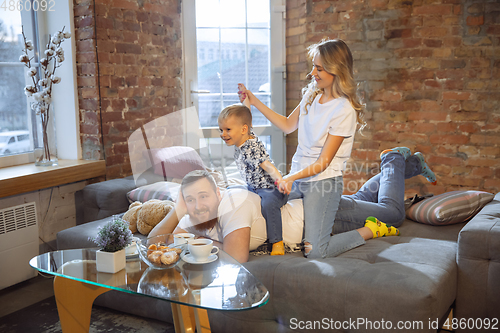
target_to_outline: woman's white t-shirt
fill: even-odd
[[[308,107],[307,114],[305,107],[306,100],[301,100],[298,129],[298,144],[297,149],[292,159],[292,164],[290,173],[295,173],[314,163],[318,158],[325,143],[328,135],[340,136],[345,137],[343,141],[332,161],[328,167],[322,172],[314,176],[298,180],[300,181],[316,181],[343,175],[342,172],[345,168],[345,164],[352,151],[353,141],[357,123],[356,112],[347,99],[343,97],[337,98],[322,104],[318,103],[322,95],[320,93]]]

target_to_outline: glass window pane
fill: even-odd
[[[238,90],[237,85],[241,82],[245,82],[246,69],[245,62],[245,58],[240,56],[242,51],[246,50],[246,37],[243,29],[221,29],[221,46],[224,56],[221,60],[221,78],[222,88],[224,93],[231,93],[235,94]],[[233,50],[238,53],[236,57],[233,57]]]
[[[236,27],[240,27],[244,28],[246,25],[246,21],[245,0],[220,0],[220,10],[222,18],[220,22],[221,27],[229,27],[233,28]]]
[[[19,11],[8,11],[0,10],[0,62],[19,62],[19,58],[21,54],[22,47],[22,30],[21,15]]]
[[[252,0],[247,2],[247,23],[248,27],[257,27],[270,28],[270,5],[269,0]]]
[[[217,119],[220,112],[223,108],[221,102],[220,94],[199,94],[199,115],[200,127],[204,128],[209,127],[218,127]]]
[[[19,130],[28,131],[30,122],[28,116],[27,100],[24,91],[25,82],[24,75],[24,67],[4,66],[0,66],[0,76],[3,80],[0,80],[0,135],[8,135],[12,134],[17,135],[25,134],[26,133],[13,132]],[[10,145],[5,145],[0,142],[0,156],[15,154],[28,151],[30,150],[30,142],[28,137],[28,140],[23,140],[18,143],[14,143]]]
[[[269,30],[255,29],[248,29],[248,70],[249,74],[247,88],[254,92],[258,92],[266,89],[266,84],[268,87],[270,80],[269,47]]]
[[[252,116],[252,120],[253,126],[269,126],[272,124],[265,117],[262,113],[252,106],[251,108]],[[259,94],[255,93],[256,96],[266,105],[271,108],[271,98],[270,94]]]
[[[32,118],[30,120],[31,113],[28,108],[26,95],[24,93],[24,88],[27,84],[26,67],[19,61],[24,45],[23,45],[21,12],[17,11],[0,11],[0,79],[0,120],[0,157],[27,152],[32,150],[30,139]]]
[[[220,81],[218,75],[220,71],[219,54],[219,29],[198,28],[197,31],[197,51],[198,55],[203,54],[205,55],[203,60],[198,56],[198,90],[208,90],[212,93],[220,93]]]
[[[249,75],[247,85],[248,89],[252,91],[261,101],[269,107],[271,107],[270,76],[270,66],[269,62],[270,57],[269,52],[269,30],[265,29],[248,29],[248,71]],[[268,120],[257,110],[252,107],[252,113],[254,117],[253,122],[254,126],[262,125],[269,126],[270,124]]]
[[[219,0],[198,0],[195,2],[196,12],[196,27],[219,27],[220,21],[221,21],[220,17],[219,4]]]
[[[198,59],[198,90],[205,90],[211,93],[198,95],[198,105],[200,124],[201,127],[210,127],[217,126],[217,117],[221,109],[220,86],[220,78],[219,74],[221,65],[219,59],[220,54],[219,49],[219,29],[207,28],[197,28],[197,51],[198,55],[205,54],[204,59]]]
[[[211,92],[198,95],[198,104],[200,123],[200,127],[217,127],[217,117],[222,108],[239,102],[237,94],[237,83],[243,83],[259,97],[266,105],[270,106],[270,59],[269,0],[258,0],[256,4],[249,5],[250,1],[246,1],[248,10],[254,13],[245,13],[245,0],[220,0],[220,7],[211,0],[212,8],[208,7],[200,1],[196,1],[197,11],[197,30],[198,80],[198,90],[203,90]],[[254,116],[254,126],[271,126],[266,118],[258,111],[253,108],[252,112]],[[214,28],[218,23],[214,18],[218,16],[211,12],[217,8],[221,9],[221,15],[225,18],[221,28]],[[252,17],[252,26],[260,26],[264,28],[245,29],[245,15]],[[258,15],[258,11],[266,13]]]

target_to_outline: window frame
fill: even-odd
[[[270,20],[270,83],[271,87],[280,87],[272,90],[271,105],[272,109],[282,115],[286,115],[286,103],[285,99],[286,85],[285,12],[285,0],[269,0]],[[184,119],[189,119],[188,114],[192,106],[197,104],[198,97],[196,93],[198,85],[192,78],[196,76],[197,69],[196,40],[196,23],[195,0],[184,0],[182,4],[183,47],[184,101]],[[272,136],[272,158],[280,171],[286,173],[286,145],[284,133],[271,124],[270,126],[254,126],[255,135]],[[198,138],[212,138],[219,137],[219,128],[194,128],[192,120],[184,123],[185,145],[195,148],[199,148]],[[231,51],[222,49],[220,55],[224,60],[227,53],[231,59]],[[210,53],[206,52],[209,60]],[[192,132],[197,134],[189,136]],[[214,55],[220,51],[217,49]]]
[[[73,0],[62,1],[58,0],[53,11],[25,11],[21,13],[27,39],[33,40],[39,54],[43,53],[49,38],[49,34],[59,30],[64,26],[66,31],[70,31],[72,35],[71,39],[65,41],[62,45],[65,52],[65,61],[56,74],[61,77],[63,84],[53,86],[52,102],[56,128],[56,135],[57,155],[58,159],[69,159],[76,160],[81,159],[82,153],[79,129],[79,115],[76,62],[76,47],[74,23]],[[0,168],[35,162],[34,153],[30,152],[0,157]],[[31,137],[31,148],[35,148],[36,140],[35,130],[31,120],[34,116],[28,117]],[[34,38],[35,33],[34,24],[37,28],[38,40]],[[26,22],[29,22],[29,29],[26,29]],[[27,108],[31,100],[27,98]]]
[[[28,129],[30,132],[30,151],[23,153],[4,156],[0,156],[0,167],[5,167],[34,162],[34,155],[33,151],[36,144],[36,129],[32,122],[32,117],[28,116]],[[39,47],[38,38],[43,31],[34,27],[37,25],[37,13],[32,10],[30,11],[21,11],[21,22],[24,28],[24,32],[27,39],[28,40],[36,41],[34,43],[35,66],[38,66],[38,53]],[[23,73],[27,73],[24,67],[25,65],[19,62],[0,62],[0,66],[6,66],[23,67]],[[30,115],[29,106],[29,99],[26,97],[27,104],[27,108],[26,112]],[[30,83],[26,75],[25,76],[25,85]],[[21,54],[21,49],[19,52],[19,57]]]

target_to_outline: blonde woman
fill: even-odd
[[[265,105],[240,83],[239,88],[240,101],[248,106],[253,105],[272,123],[287,134],[298,129],[298,147],[293,157],[290,173],[278,181],[278,187],[281,192],[289,195],[289,199],[303,197],[304,209],[304,255],[309,258],[323,258],[330,255],[328,250],[331,233],[343,189],[343,181],[342,174],[347,160],[350,156],[357,124],[364,126],[362,106],[357,96],[356,85],[353,75],[353,57],[347,45],[343,40],[325,40],[308,47],[308,56],[312,59],[313,67],[309,75],[311,81],[303,90],[303,97],[300,103],[288,117],[276,113]],[[370,221],[365,222],[377,230],[378,225],[372,226]]]

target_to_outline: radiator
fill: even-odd
[[[29,260],[33,257],[39,254],[38,230],[38,226],[35,202],[24,204],[0,210],[0,290],[31,278],[37,276],[37,271],[29,265]]]

